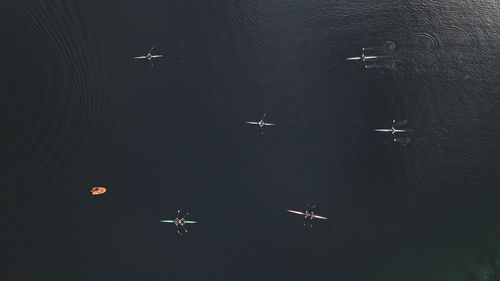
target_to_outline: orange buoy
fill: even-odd
[[[104,187],[93,187],[91,190],[92,195],[100,195],[105,193],[106,192],[106,188]]]

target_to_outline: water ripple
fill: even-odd
[[[69,5],[64,1],[38,1],[28,4],[20,2],[8,3],[10,10],[20,22],[20,28],[24,29],[25,40],[32,40],[29,53],[38,64],[38,68],[24,70],[31,85],[23,85],[21,91],[27,92],[28,100],[20,105],[23,109],[16,114],[26,114],[22,128],[17,135],[0,173],[10,174],[18,191],[33,194],[51,192],[57,189],[70,193],[78,192],[74,187],[63,187],[54,183],[63,182],[81,185],[90,174],[95,163],[95,154],[98,149],[99,118],[103,116],[102,80],[100,76],[100,58],[96,49],[91,43],[87,22],[83,21],[82,12],[77,5]],[[24,171],[22,176],[12,176],[13,172]]]

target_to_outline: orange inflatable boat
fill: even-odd
[[[100,195],[105,193],[106,192],[106,188],[104,187],[93,187],[91,190],[92,195]]]

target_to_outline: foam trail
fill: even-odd
[[[395,124],[397,126],[405,126],[408,122],[408,120],[397,120]]]
[[[410,143],[411,142],[410,138],[394,138],[394,142],[402,144],[402,145],[406,145]]]

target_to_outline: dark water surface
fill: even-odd
[[[500,5],[497,0],[344,1],[116,1],[14,1],[0,1],[1,107],[0,181],[2,189],[3,254],[7,261],[2,280],[455,280],[498,280],[500,276],[500,163]],[[178,237],[174,227],[157,221],[175,216],[177,209],[189,210],[199,224],[191,226],[188,235]],[[373,133],[373,128],[389,127],[392,119],[407,120],[409,144],[394,143],[391,136]],[[304,220],[283,210],[304,209],[307,203],[318,204],[317,212],[330,218],[316,223],[312,229],[302,226]],[[386,56],[365,69],[361,63],[344,61],[346,57],[358,55],[362,46],[371,54]],[[152,45],[165,58],[154,60],[155,67],[131,57],[144,55]],[[242,122],[259,120],[263,113],[278,127],[266,128],[264,133]],[[90,186],[108,186],[106,195],[91,198]]]

